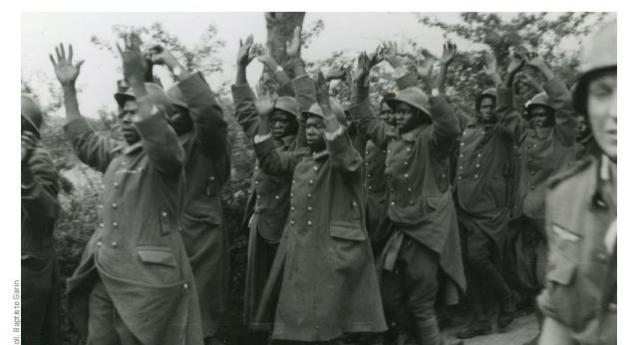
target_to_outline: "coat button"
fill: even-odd
[[[280,199],[280,196],[279,195],[275,195],[275,199],[278,200]]]
[[[534,170],[530,170],[529,172],[531,176],[534,176],[536,172]]]
[[[464,142],[462,142],[461,141],[460,146],[464,146]]]
[[[307,220],[307,225],[310,226],[312,225],[312,221],[310,219],[308,222]]]
[[[461,158],[465,157],[464,156],[462,153],[458,156]]]
[[[261,198],[260,194],[257,194],[256,199],[260,200],[259,199]]]
[[[292,211],[296,210],[295,209],[295,206],[291,206],[290,209]]]
[[[535,185],[531,185],[530,188],[530,190],[534,190],[535,189]]]
[[[167,217],[167,212],[162,211],[164,212],[161,213],[162,217]]]
[[[123,166],[127,164],[126,163],[125,161],[121,161],[121,165]]]
[[[210,181],[214,181],[215,179],[215,177],[214,176],[210,176],[209,179]]]
[[[117,207],[117,203],[112,203],[111,207],[114,209],[118,208]]]
[[[481,157],[482,155],[482,153],[478,153],[477,157]]]
[[[462,170],[463,168],[462,164],[461,166],[460,164],[459,169]]]
[[[100,241],[99,241],[96,243],[97,247],[101,247],[102,246],[102,242]]]
[[[408,161],[404,161],[404,163],[402,163],[406,166],[408,166],[409,165]]]
[[[104,228],[104,223],[99,223],[99,227],[102,228]]]
[[[118,246],[117,242],[115,241],[114,240],[111,244],[113,248],[114,246],[114,248]]]
[[[609,303],[608,305],[608,309],[609,311],[614,313],[617,312],[617,303]]]
[[[114,228],[118,228],[119,224],[117,222],[113,222],[112,225]]]
[[[308,193],[307,196],[307,198],[310,198],[308,199],[312,198],[312,194],[310,193]]]
[[[411,199],[409,202],[410,205],[413,205],[414,203],[413,199],[412,201]]]
[[[478,176],[477,173],[476,175],[475,173],[474,178],[476,178],[477,180]]]
[[[311,207],[313,206],[308,206],[307,209],[310,213],[311,212],[313,208]]]
[[[394,202],[393,200],[391,203],[392,206],[395,206],[396,204],[395,200]]]
[[[598,255],[597,253],[597,257],[600,261],[605,262],[607,261],[607,255],[603,253],[599,253]]]
[[[310,181],[309,179],[309,184],[312,185],[314,184],[314,180],[312,178]]]
[[[184,289],[188,289],[189,286],[188,283],[185,283],[183,286]]]
[[[368,173],[370,174],[367,174],[368,179],[369,178],[372,178],[372,174]]]
[[[409,177],[410,176],[406,173],[403,175],[405,179],[408,179]]]
[[[117,188],[119,185],[119,184],[117,181],[113,183],[113,186]]]
[[[479,168],[480,166],[479,162],[477,165],[476,163],[476,168]]]
[[[460,176],[457,176],[457,179],[460,180],[462,179],[462,176],[458,175]]]
[[[407,147],[406,151],[409,152],[411,152],[411,148],[409,147]]]
[[[407,189],[408,192],[412,192],[413,189],[410,187]]]
[[[319,169],[319,167],[318,166],[314,166],[313,169],[316,173]]]
[[[372,190],[372,186],[370,184],[368,187],[368,190]]]
[[[296,222],[292,219],[290,222],[291,225],[294,225],[295,223]]]

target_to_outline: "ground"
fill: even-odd
[[[532,313],[519,316],[507,329],[506,332],[500,333],[495,333],[488,335],[464,340],[464,345],[522,345],[535,337],[538,332],[538,327],[535,315]],[[461,326],[445,330],[446,334],[451,336],[459,330]]]

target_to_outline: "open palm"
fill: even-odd
[[[70,44],[68,50],[68,55],[65,51],[64,47],[61,43],[58,47],[55,48],[56,54],[56,59],[50,54],[49,56],[54,68],[55,73],[57,77],[61,84],[73,84],[77,78],[80,72],[80,68],[84,62],[84,60],[81,60],[75,64],[73,62],[73,48]]]

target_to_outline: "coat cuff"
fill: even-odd
[[[258,144],[264,142],[273,136],[272,135],[270,132],[269,134],[261,135],[259,134],[255,135],[253,140],[255,144]]]
[[[338,129],[332,132],[325,132],[325,138],[329,141],[334,141],[340,134],[344,133],[344,128],[341,126],[339,126]]]

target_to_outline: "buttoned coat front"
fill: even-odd
[[[555,124],[544,137],[524,120],[520,112],[514,108],[513,95],[512,89],[502,86],[498,88],[497,103],[497,112],[505,128],[518,148],[516,152],[516,174],[517,178],[512,216],[516,218],[523,214],[529,218],[540,219],[544,217],[544,184],[550,176],[575,159],[576,151],[577,122],[572,115],[572,109],[569,91],[560,79],[555,78],[547,82],[543,86],[549,97],[552,106],[555,110]]]
[[[224,230],[221,192],[223,184],[228,180],[230,171],[229,148],[227,142],[227,124],[224,119],[222,110],[216,101],[215,96],[201,75],[197,72],[178,84],[194,124],[194,129],[179,138],[185,152],[185,162],[184,171],[186,182],[182,196],[182,229],[180,233],[195,277],[201,311],[204,336],[209,337],[215,334],[225,313],[228,296],[229,274],[229,259],[228,236]]]
[[[365,175],[366,215],[366,224],[369,234],[373,234],[380,226],[386,214],[387,202],[387,195],[386,184],[384,175],[386,155],[386,151],[377,147],[372,141],[368,140],[365,147]]]
[[[346,333],[359,332],[383,332],[386,328],[372,252],[365,229],[364,210],[365,204],[362,185],[362,159],[345,134],[339,134],[334,140],[327,140],[328,150],[313,154],[306,148],[290,153],[277,152],[273,138],[254,145],[262,170],[271,174],[292,174],[291,206],[287,224],[278,251],[284,251],[285,257],[281,288],[275,314],[273,339],[301,341],[329,341]]]
[[[466,227],[481,230],[492,239],[498,250],[502,248],[505,235],[505,228],[509,213],[509,199],[511,190],[510,177],[513,161],[513,142],[510,135],[506,132],[502,121],[490,126],[484,126],[476,121],[472,121],[463,131],[459,146],[454,190],[459,211],[458,215],[460,222]]]
[[[458,121],[442,95],[432,99],[431,110],[433,125],[423,125],[405,134],[399,134],[396,129],[374,117],[368,100],[358,104],[350,110],[358,124],[358,128],[380,148],[386,150],[385,176],[389,198],[387,213],[388,219],[397,225],[399,229],[439,255],[440,266],[461,292],[467,288],[463,270],[456,212],[449,181],[450,166],[449,159],[457,136],[460,132]]]
[[[616,186],[611,183],[612,178],[603,179],[602,175],[614,176],[617,172],[601,159],[588,157],[571,168],[552,178],[549,185],[546,201],[546,229],[550,252],[545,288],[538,300],[541,309],[546,316],[554,319],[564,326],[580,344],[592,345],[615,344],[617,309],[616,303],[617,273],[617,262],[615,246],[615,221],[617,217]],[[606,244],[608,235],[613,238],[609,249]]]
[[[201,320],[196,288],[188,256],[179,232],[181,216],[180,197],[184,152],[175,133],[159,113],[135,124],[142,141],[128,147],[97,134],[83,117],[65,124],[65,131],[76,153],[82,162],[103,173],[104,190],[99,211],[101,223],[87,244],[79,266],[68,281],[67,291],[71,314],[79,329],[86,334],[89,309],[88,297],[97,279],[102,281],[121,319],[142,345],[203,344]]]

